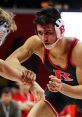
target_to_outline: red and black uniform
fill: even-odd
[[[66,67],[64,68],[60,68],[62,67],[57,66],[54,64],[52,62],[49,56],[49,53],[47,49],[45,49],[44,54],[44,61],[43,61],[45,66],[46,66],[51,75],[55,75],[56,76],[60,79],[63,81],[61,82],[63,82],[70,85],[75,86],[73,85],[78,85],[78,83],[76,75],[76,66],[72,64],[71,60],[71,56],[73,48],[75,47],[78,41],[79,40],[75,39],[72,41],[72,44],[68,53],[66,63]],[[65,106],[69,104],[76,104],[80,106],[82,105],[82,100],[71,98],[67,96],[66,96],[59,92],[55,93],[51,92],[48,90],[46,90],[45,93],[46,97],[46,101],[53,109],[54,112],[54,107],[58,112],[58,113],[62,111]]]

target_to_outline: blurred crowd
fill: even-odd
[[[77,0],[79,1],[75,0],[29,0],[31,1],[27,0],[20,0],[20,3],[19,0],[12,0],[14,1],[10,0],[0,0],[0,5],[1,7],[12,8],[20,8],[33,9],[37,9],[49,6],[53,6],[61,11],[82,11],[82,0]]]
[[[30,85],[25,83],[23,84],[19,83],[15,83],[11,88],[9,87],[4,87],[1,92],[0,101],[0,117],[28,117],[28,114],[34,105],[39,101],[42,101],[39,98],[38,94],[36,90],[31,90],[31,83]],[[60,114],[59,112],[60,117],[82,117],[82,109],[78,107],[75,105],[68,105],[68,106],[64,108],[64,109]]]
[[[10,88],[8,87],[4,87],[1,92],[0,105],[0,117],[27,117],[29,112],[34,105],[39,101],[40,101],[40,99],[38,95],[37,91],[33,90],[31,90],[31,84],[25,84],[27,83],[22,84],[20,83],[16,83],[15,85]]]

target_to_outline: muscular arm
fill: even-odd
[[[74,63],[72,63],[76,65],[76,73],[78,84],[77,86],[71,86],[63,83],[62,92],[61,90],[62,93],[67,95],[68,96],[75,98],[82,99],[82,43],[81,43],[77,44],[77,45],[74,49],[72,53],[72,61],[74,61]]]
[[[23,44],[25,45],[23,45],[11,54],[6,60],[6,61],[8,64],[13,66],[13,68],[15,68],[19,70],[20,70],[21,73],[22,71],[25,77],[24,80],[25,78],[24,82],[26,79],[28,83],[28,79],[30,83],[31,80],[31,82],[35,80],[36,78],[35,79],[36,76],[33,72],[27,69],[23,66],[20,64],[30,58],[30,56],[34,53],[40,48],[42,44],[41,41],[38,36],[35,35],[33,36],[26,40],[27,41]]]
[[[82,99],[82,83],[81,81],[79,85],[73,86],[63,83],[61,80],[56,77],[52,75],[51,77],[50,75],[51,81],[50,80],[48,85],[47,85],[49,90],[52,92],[58,92],[58,91],[63,94],[69,97],[78,99]],[[77,75],[77,76],[82,79],[82,76],[80,77]],[[82,74],[82,70],[81,68],[81,72]],[[78,74],[80,73],[79,71]]]
[[[21,82],[22,74],[19,70],[14,68],[6,63],[4,60],[0,59],[0,74],[1,76],[6,78],[7,79],[14,81],[16,81]]]
[[[35,53],[38,49],[39,48],[40,48],[42,44],[39,38],[37,38],[39,37],[35,35],[27,39],[25,43],[23,44],[25,45],[23,45],[12,53],[6,60],[7,61],[12,64],[14,65],[15,62],[19,67],[19,64],[29,59],[33,53]]]
[[[82,99],[82,66],[80,65],[76,67],[76,72],[77,78],[79,85],[75,86],[71,86],[64,83],[62,83],[62,87],[60,92],[64,94],[73,98]]]

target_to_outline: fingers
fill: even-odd
[[[33,83],[36,79],[36,74],[32,71],[25,69],[23,69],[22,72],[21,80],[24,84],[24,82],[29,83]]]
[[[37,80],[36,79],[36,74],[32,71],[28,70],[27,76],[28,78],[29,79],[33,81]]]
[[[48,83],[47,86],[49,90],[49,91],[54,92],[58,92],[58,90],[54,88],[52,88]]]
[[[49,76],[50,80],[52,80],[54,83],[55,81],[59,83],[61,82],[61,79],[59,79],[55,76],[51,75]]]
[[[37,101],[44,100],[45,98],[45,96],[44,91],[39,91],[41,90],[37,91]]]
[[[47,85],[48,89],[52,92],[57,92],[61,90],[62,84],[61,80],[59,79],[55,76],[51,75],[50,77],[49,75],[50,80],[48,84]]]

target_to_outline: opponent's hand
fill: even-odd
[[[27,69],[23,66],[19,67],[22,68],[20,70],[22,74],[21,76],[21,80],[20,78],[21,82],[25,83],[23,82],[29,83],[33,83],[36,79],[36,74],[32,71]]]
[[[54,92],[56,92],[61,91],[62,85],[62,83],[60,79],[59,79],[55,76],[52,75],[48,77],[50,78],[49,84],[47,84],[47,86],[49,90],[49,91]]]
[[[45,98],[45,96],[44,91],[38,83],[34,82],[33,86],[32,86],[31,90],[34,95],[35,101],[36,103],[41,100],[44,100]]]
[[[0,9],[0,21],[6,21],[8,23],[10,31],[11,31],[15,32],[13,31],[17,30],[17,28],[16,24],[14,20],[14,16],[15,16],[12,12],[5,10],[1,8]]]

